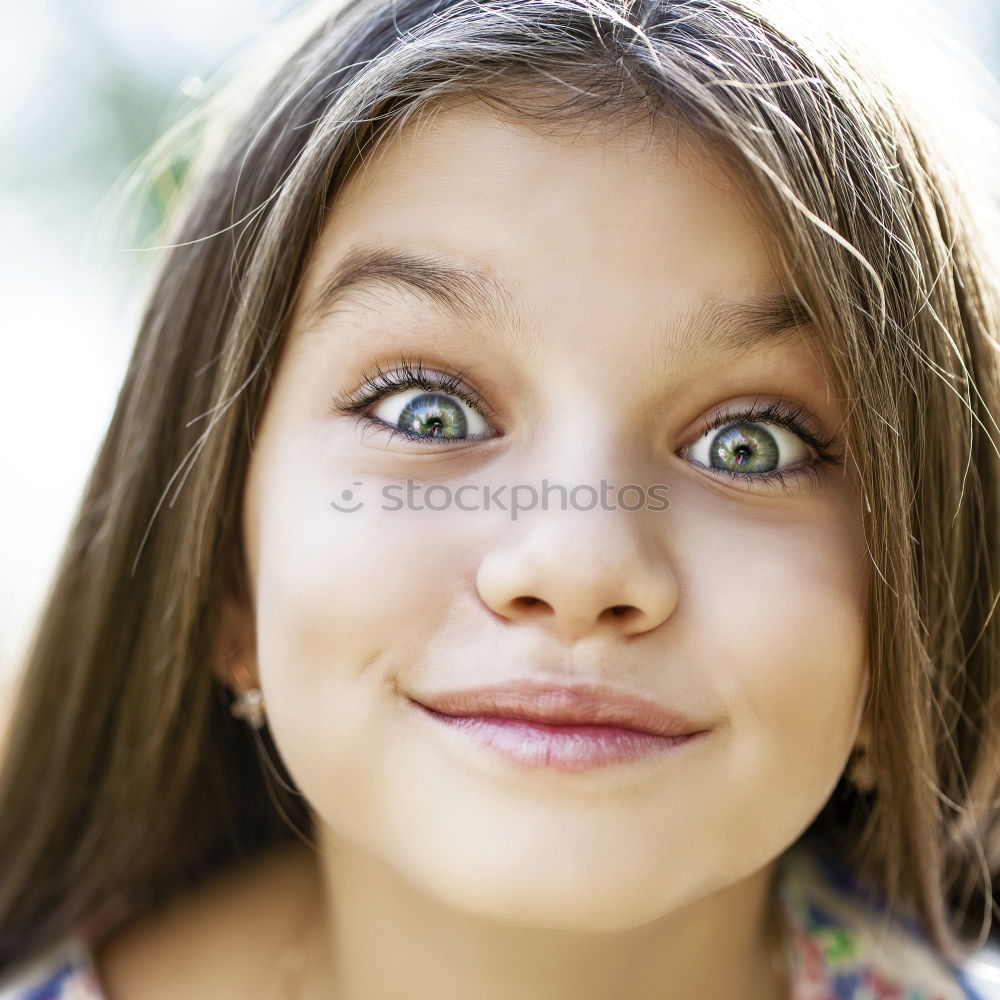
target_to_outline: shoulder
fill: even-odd
[[[904,997],[916,1000],[1000,1000],[1000,965],[995,944],[989,945],[956,968],[947,963],[917,929],[915,922],[889,917],[879,898],[858,886],[850,872],[814,848],[798,845],[782,858],[776,890],[791,940],[791,963],[803,986],[822,986],[835,992],[850,984],[852,989],[865,988],[872,997]]]
[[[314,887],[316,867],[302,847],[285,846],[217,877],[208,884],[114,933],[99,945],[95,953],[97,976],[110,1000],[173,1000],[182,995],[187,1000],[269,997],[278,995],[280,983],[278,960]]]
[[[276,849],[236,869],[228,870],[149,913],[132,918],[94,943],[81,932],[69,936],[20,966],[0,983],[0,1000],[177,1000],[227,1000],[231,997],[246,1000],[277,995],[278,958],[302,909],[315,869],[303,850]]]
[[[0,1000],[106,1000],[98,982],[92,963],[90,951],[82,937],[73,933],[31,959],[20,964],[0,979]]]

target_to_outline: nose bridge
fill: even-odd
[[[571,380],[571,389],[563,393],[548,415],[540,423],[540,429],[520,468],[526,478],[516,480],[532,484],[540,500],[549,498],[547,514],[576,515],[580,520],[569,517],[582,530],[610,514],[627,515],[626,521],[603,520],[606,531],[609,525],[621,533],[648,532],[653,524],[646,514],[650,490],[655,486],[669,487],[662,482],[663,460],[656,453],[653,430],[646,421],[629,414],[627,403],[605,396],[598,400],[585,378]]]

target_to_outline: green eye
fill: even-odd
[[[711,466],[721,468],[728,468],[731,463],[743,472],[772,471],[779,463],[779,448],[774,436],[763,427],[740,423],[724,429],[713,439],[710,450]]]
[[[353,414],[363,423],[410,440],[457,443],[496,437],[488,419],[492,413],[476,391],[467,386],[461,374],[446,374],[429,369],[420,361],[413,363],[401,356],[398,369],[385,370],[376,364],[372,371],[364,373],[363,385],[358,389],[330,399],[331,414]]]
[[[373,411],[374,415],[392,427],[406,432],[407,436],[454,439],[477,439],[491,436],[488,426],[482,416],[471,406],[446,393],[420,390],[410,390],[390,395],[380,401]],[[401,402],[407,400],[401,407]]]
[[[773,471],[779,467],[804,461],[811,457],[810,450],[796,434],[782,428],[744,422],[738,422],[713,430],[689,448],[690,456],[704,465],[735,472],[756,473]]]

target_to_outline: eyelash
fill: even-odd
[[[427,370],[419,358],[414,365],[400,357],[398,371],[385,371],[376,363],[372,369],[362,371],[363,386],[357,390],[332,399],[330,403],[330,414],[355,414],[359,420],[378,422],[390,433],[390,442],[396,435],[423,443],[433,439],[434,444],[459,445],[468,443],[469,438],[429,438],[401,427],[395,427],[363,412],[388,396],[400,391],[413,388],[453,395],[480,412],[490,420],[496,420],[495,416],[478,395],[466,389],[463,380],[464,369],[455,374],[442,375]]]
[[[398,370],[386,371],[377,364],[362,372],[363,386],[353,392],[333,397],[330,402],[330,414],[355,414],[360,420],[375,421],[385,426],[392,440],[396,435],[423,443],[432,439],[400,427],[394,427],[363,412],[388,396],[405,389],[416,388],[453,395],[477,410],[489,420],[496,418],[478,395],[466,389],[462,380],[462,373],[443,375],[427,370],[419,359],[413,364],[401,357]],[[840,465],[842,458],[831,449],[837,438],[832,435],[825,438],[810,431],[801,418],[804,408],[780,398],[761,407],[756,402],[748,407],[727,408],[710,419],[703,420],[700,438],[716,429],[738,422],[777,425],[795,433],[817,453],[815,458],[793,470],[775,470],[759,473],[749,473],[713,467],[712,471],[748,485],[777,483],[789,493],[788,481],[798,482],[806,478],[816,485],[820,479],[820,464]],[[466,444],[470,438],[433,438],[435,444]]]
[[[704,419],[699,438],[715,430],[738,422],[776,425],[791,431],[804,441],[816,452],[816,456],[807,463],[790,470],[772,470],[768,472],[752,473],[713,467],[712,472],[728,477],[732,480],[747,482],[748,488],[759,482],[770,486],[776,483],[787,493],[791,492],[787,481],[792,481],[797,485],[806,480],[813,485],[820,483],[820,465],[840,465],[843,457],[833,448],[837,440],[835,435],[824,437],[810,431],[801,418],[805,408],[780,398],[762,406],[755,402],[748,407],[727,408],[710,419]]]

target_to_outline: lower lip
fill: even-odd
[[[615,727],[595,725],[551,725],[540,722],[496,716],[451,716],[420,705],[430,716],[446,726],[464,732],[481,745],[519,764],[570,772],[577,772],[618,763],[623,763],[662,754],[690,742],[701,734],[695,733],[677,737],[664,737]]]

